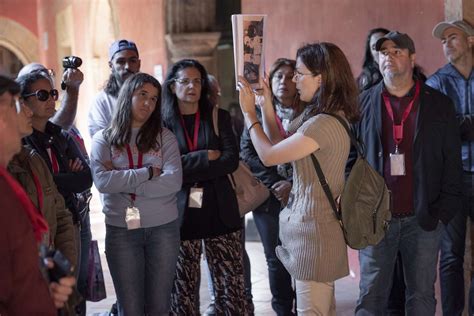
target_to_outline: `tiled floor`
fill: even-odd
[[[252,286],[255,308],[255,315],[260,316],[275,315],[271,308],[271,295],[269,290],[266,264],[261,243],[257,242],[247,242],[246,246],[251,262],[251,268]],[[106,281],[107,299],[95,303],[91,302],[87,302],[87,315],[105,316],[116,298],[104,254],[104,245],[105,231],[104,218],[100,210],[100,202],[96,197],[93,201],[91,215],[91,227],[93,234],[93,238],[98,240],[99,244],[99,249],[102,254],[102,264]],[[336,297],[337,315],[344,316],[353,315],[358,293],[359,269],[357,255],[357,251],[349,250],[350,275],[336,282]],[[200,291],[201,299],[201,311],[204,312],[209,302],[209,296],[206,284],[206,274],[202,272],[203,280]],[[441,315],[440,307],[438,303],[436,315]],[[437,284],[437,299],[439,303],[439,287]]]

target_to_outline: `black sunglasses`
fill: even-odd
[[[51,95],[54,101],[57,101],[59,95],[58,90],[54,89],[53,89],[49,91],[43,89],[41,90],[37,90],[36,92],[28,94],[23,95],[24,99],[25,98],[32,96],[36,96],[39,101],[47,101]]]

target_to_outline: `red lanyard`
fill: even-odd
[[[48,149],[47,147],[47,151],[49,155],[51,163],[53,174],[58,174],[59,172],[59,165],[55,154],[52,148],[53,147],[49,147]]]
[[[31,175],[33,179],[35,186],[37,194],[38,204],[38,209],[40,212],[40,214],[43,207],[43,193],[42,188],[37,175],[32,171],[31,170]]]
[[[385,106],[388,113],[392,121],[393,125],[393,138],[397,148],[403,139],[403,133],[404,123],[407,119],[413,107],[415,101],[419,95],[420,91],[420,84],[417,80],[415,90],[415,94],[413,98],[403,113],[402,118],[400,125],[396,125],[394,120],[394,116],[391,104],[388,95],[384,93],[383,96]]]
[[[48,225],[42,214],[38,213],[31,201],[26,194],[24,190],[20,185],[4,168],[0,167],[0,175],[7,183],[11,188],[15,196],[10,198],[15,199],[21,204],[29,219],[32,225],[36,241],[40,243],[43,239],[43,235],[48,232]]]
[[[288,134],[284,128],[281,120],[275,112],[275,118],[280,134],[282,137],[283,138],[288,138],[286,137],[291,136]]]
[[[134,165],[133,156],[129,145],[127,143],[126,147],[129,163],[129,168],[131,169],[135,169]],[[143,159],[143,155],[139,150],[138,157],[137,168],[141,168],[142,167]],[[136,195],[134,194],[130,194],[131,197],[134,202],[136,198]]]
[[[191,139],[185,125],[183,116],[180,113],[181,125],[182,125],[185,136],[189,151],[191,152],[197,150],[198,143],[198,139],[200,124],[200,111],[198,110],[195,115],[194,132],[193,138],[193,142],[191,142]]]

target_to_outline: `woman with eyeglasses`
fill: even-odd
[[[180,150],[183,167],[183,186],[178,196],[178,206],[182,216],[181,243],[172,295],[172,315],[199,315],[199,310],[195,303],[196,290],[199,286],[200,260],[203,239],[205,246],[205,253],[213,281],[216,315],[244,315],[244,282],[242,262],[243,256],[241,242],[241,223],[236,196],[227,175],[236,170],[239,162],[238,149],[232,129],[230,116],[227,111],[218,109],[218,119],[219,137],[214,132],[212,117],[213,105],[209,99],[209,85],[206,69],[196,60],[186,59],[178,62],[171,67],[164,84],[163,118],[165,125],[173,131],[177,138]]]
[[[28,145],[24,145],[19,153],[15,155],[8,165],[8,170],[13,177],[18,181],[25,191],[38,212],[43,216],[47,223],[49,230],[43,237],[42,243],[50,249],[58,250],[74,265],[78,257],[78,253],[76,248],[73,223],[71,214],[67,209],[63,198],[58,191],[47,165],[37,152]],[[33,132],[31,120],[32,115],[32,111],[22,103],[21,106],[21,111],[18,115],[18,128],[22,138],[28,136]],[[72,298],[66,306],[65,311],[67,315],[75,315],[74,306],[74,298]]]
[[[81,203],[78,199],[76,194],[80,193],[92,187],[92,178],[90,169],[75,142],[67,131],[63,130],[58,126],[48,120],[55,114],[55,102],[58,98],[58,91],[52,87],[51,80],[39,72],[34,72],[17,78],[17,82],[20,86],[20,100],[21,104],[28,107],[32,112],[32,120],[33,133],[23,138],[23,143],[33,148],[47,164],[48,168],[52,175],[58,190],[64,199],[67,208],[72,215],[76,245],[74,251],[79,254],[80,245],[79,230]],[[75,267],[79,266],[80,255],[78,255],[78,261],[72,263]]]
[[[295,281],[297,308],[298,315],[335,315],[334,281],[347,275],[349,271],[348,266],[347,249],[342,230],[324,193],[317,176],[310,155],[316,156],[335,197],[340,195],[344,185],[344,174],[350,148],[350,140],[345,129],[336,118],[325,113],[335,114],[350,122],[356,121],[358,117],[357,87],[349,64],[343,52],[334,44],[322,42],[315,44],[308,44],[298,49],[295,71],[293,78],[301,100],[308,103],[303,112],[303,122],[293,135],[285,138],[279,133],[278,126],[275,122],[275,112],[270,101],[265,98],[263,109],[263,124],[259,123],[255,107],[255,95],[249,84],[243,77],[239,77],[240,103],[252,142],[262,162],[267,166],[271,166],[291,162],[293,166],[293,184],[288,203],[279,215],[279,224],[281,245],[276,248],[276,254]],[[264,88],[269,89],[266,82]]]
[[[33,133],[23,139],[25,144],[29,145],[37,151],[47,164],[49,169],[52,174],[59,191],[65,200],[67,207],[72,214],[74,223],[76,224],[80,221],[78,203],[75,193],[80,193],[88,189],[92,186],[92,178],[90,170],[85,160],[75,142],[67,132],[63,130],[58,126],[48,120],[55,114],[55,102],[58,98],[58,91],[52,87],[50,80],[40,73],[32,73],[16,78],[21,88],[20,101],[34,112],[32,118]]]

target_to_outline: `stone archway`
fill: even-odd
[[[24,65],[38,60],[38,39],[32,32],[20,24],[10,19],[0,17],[0,45],[5,47],[13,52],[20,60]]]

